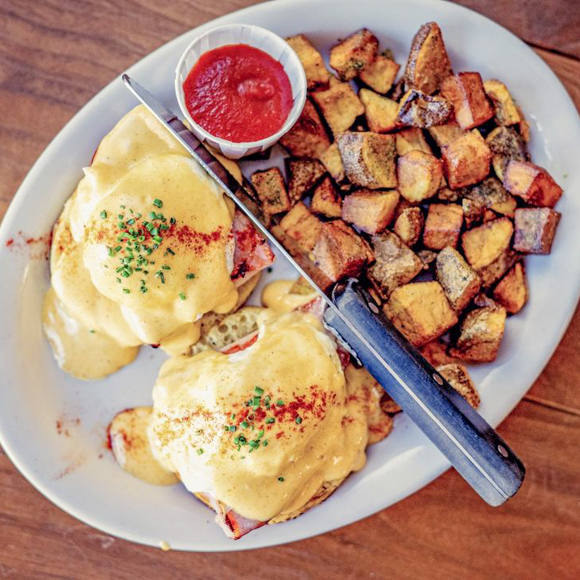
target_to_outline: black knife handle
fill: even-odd
[[[352,279],[334,288],[332,299],[337,308],[356,328],[356,332],[352,331],[335,311],[327,307],[324,316],[325,324],[335,331],[354,352],[360,361],[388,393],[447,458],[455,468],[489,505],[498,506],[516,493],[524,480],[525,467],[509,447],[476,411],[443,378],[402,335],[379,310],[356,280]]]

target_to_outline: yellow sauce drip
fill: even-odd
[[[266,285],[263,290],[261,299],[264,306],[273,310],[279,313],[284,313],[292,311],[312,301],[317,296],[315,292],[308,294],[300,294],[290,293],[295,281],[293,280],[277,280]]]

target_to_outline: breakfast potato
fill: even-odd
[[[491,151],[477,129],[461,135],[447,145],[441,147],[441,152],[445,170],[445,174],[450,188],[455,189],[477,183],[486,177],[489,173],[491,157]]]
[[[342,209],[342,219],[347,222],[351,223],[360,230],[368,234],[373,235],[381,232],[390,224],[394,216],[399,199],[399,195],[396,190],[386,191],[378,191],[365,189],[361,189],[346,196],[343,202]]]
[[[345,185],[345,172],[344,167],[336,141],[320,156],[320,160],[334,181],[341,187]]]
[[[437,96],[430,96],[414,89],[407,91],[400,100],[397,116],[399,123],[404,126],[423,128],[428,128],[437,125],[443,125],[452,112],[452,105],[444,98]]]
[[[462,238],[462,245],[465,257],[473,269],[478,270],[490,265],[504,253],[509,247],[513,232],[513,225],[510,219],[506,217],[502,217],[485,223],[482,225],[471,229],[463,233]]]
[[[422,269],[422,264],[418,257],[396,235],[388,230],[381,234],[373,237],[371,241],[376,262],[367,270],[367,276],[380,298],[387,299],[394,289],[411,281]]]
[[[456,363],[460,361],[448,355],[448,344],[444,343],[442,340],[436,339],[424,345],[419,349],[422,355],[432,366],[436,367],[440,365],[451,364]]]
[[[478,270],[477,272],[481,279],[482,283],[482,288],[488,289],[501,279],[517,261],[521,255],[515,252],[511,248],[507,248],[501,255],[488,265]]]
[[[313,213],[322,215],[331,218],[341,217],[341,212],[342,200],[335,187],[330,177],[326,176],[314,190],[313,192],[310,209]]]
[[[469,188],[460,188],[453,190],[448,187],[444,186],[439,189],[437,193],[436,197],[439,201],[451,203],[455,203],[462,199],[469,190]]]
[[[461,72],[456,75],[447,77],[443,82],[441,86],[441,95],[453,105],[455,118],[461,129],[466,130],[472,129],[482,124],[494,116],[494,112],[486,96],[482,80],[480,74],[476,72]]]
[[[546,170],[529,162],[511,160],[506,166],[503,182],[507,190],[514,195],[521,197],[527,203],[531,205],[553,208],[560,198],[563,192],[562,188],[558,185]]]
[[[370,132],[344,132],[338,136],[337,143],[345,170],[346,175],[352,184],[373,189],[383,188],[387,189],[397,187],[397,177],[395,163],[396,151],[394,135],[386,134],[378,134]]]
[[[481,280],[474,270],[470,267],[459,252],[452,247],[446,247],[438,253],[436,260],[436,279],[440,283],[451,306],[454,310],[459,311],[464,309],[479,291],[481,284]]]
[[[549,254],[557,226],[561,216],[560,213],[549,208],[520,208],[515,211],[515,233],[513,246],[516,251],[524,253],[537,254]]]
[[[329,61],[330,65],[338,74],[342,80],[348,81],[354,78],[374,61],[378,48],[378,40],[368,29],[364,28],[350,35],[350,36],[336,45],[331,49]]]
[[[393,228],[394,231],[405,244],[410,247],[416,244],[420,239],[424,223],[424,218],[421,209],[417,207],[410,207],[403,210],[396,219]]]
[[[443,80],[452,74],[451,64],[447,53],[440,28],[435,22],[430,22],[422,26],[413,38],[410,52],[405,71],[404,78],[407,88],[415,88],[429,95],[438,90]]]
[[[505,170],[510,160],[521,161],[526,161],[527,157],[524,143],[517,131],[510,127],[496,127],[486,138],[486,142],[492,154],[492,165],[495,173],[498,178],[503,181]]]
[[[441,161],[431,154],[416,150],[413,150],[400,157],[397,162],[397,174],[398,188],[400,193],[406,200],[414,203],[422,201],[435,195],[440,186],[443,175],[443,171]]]
[[[392,292],[388,301],[383,307],[384,313],[401,333],[415,346],[419,347],[439,337],[458,322],[456,312],[451,308],[439,283],[433,281],[407,284],[397,288]]]
[[[323,165],[317,160],[305,158],[299,159],[286,159],[287,173],[289,175],[288,188],[289,197],[292,204],[298,201],[312,189],[317,182],[321,179],[325,172]]]
[[[303,66],[307,81],[307,87],[310,92],[322,88],[327,88],[330,80],[330,74],[326,67],[321,54],[304,35],[299,34],[286,39],[288,43],[298,56]]]
[[[312,259],[317,267],[334,282],[346,277],[359,275],[364,267],[374,260],[373,253],[368,245],[354,230],[341,220],[335,220],[321,224],[322,228],[312,252]]]
[[[328,136],[319,114],[309,98],[307,98],[302,112],[299,118],[290,131],[281,137],[280,143],[292,156],[299,157],[320,158],[325,151],[330,147],[331,142]]]
[[[308,252],[312,250],[320,234],[322,227],[322,223],[317,217],[312,214],[303,202],[299,202],[280,220],[280,225],[286,234],[296,241],[304,252]]]
[[[489,209],[493,212],[513,218],[517,204],[515,198],[510,195],[496,178],[490,177],[469,189],[462,198],[462,206],[467,227],[469,227],[474,223],[485,219],[485,210]]]
[[[264,213],[271,215],[289,210],[291,207],[290,199],[286,190],[284,179],[280,170],[276,167],[262,171],[257,171],[252,174],[251,181],[255,189]]]
[[[455,363],[440,365],[436,367],[437,372],[449,383],[451,387],[467,400],[467,401],[473,408],[477,408],[481,402],[479,394],[472,380],[469,375],[467,368],[463,365]]]
[[[493,292],[493,297],[500,305],[504,307],[509,314],[515,314],[521,310],[526,303],[528,293],[524,266],[522,262],[517,262],[502,279],[495,288]]]
[[[428,128],[429,133],[438,146],[441,148],[449,144],[465,133],[454,120],[453,121],[440,125],[432,126]]]
[[[463,222],[463,209],[457,204],[430,204],[423,233],[423,243],[426,248],[434,250],[441,250],[447,246],[456,247]]]
[[[359,72],[359,77],[361,81],[376,92],[384,95],[390,90],[397,76],[400,66],[386,55],[382,54],[376,56],[374,60]]]
[[[507,126],[520,123],[521,119],[520,114],[505,84],[495,79],[490,79],[483,83],[484,90],[486,94],[492,102],[494,108],[496,121],[501,126]]]
[[[358,116],[364,114],[364,106],[352,88],[349,83],[340,82],[336,77],[331,76],[329,89],[320,90],[310,94],[319,108],[325,120],[333,134],[337,135],[345,131],[351,127]]]
[[[422,130],[418,128],[413,127],[404,129],[396,133],[396,148],[398,156],[402,156],[411,151],[416,150],[429,154],[433,153],[429,145],[426,140]]]
[[[449,349],[450,354],[468,362],[491,362],[495,360],[505,331],[506,311],[503,307],[484,307],[469,312],[462,323],[459,337],[454,348]]]
[[[397,102],[376,93],[368,89],[363,88],[359,92],[359,97],[365,108],[365,116],[369,128],[372,132],[379,133],[385,133],[395,130],[398,126],[397,114],[399,106]]]

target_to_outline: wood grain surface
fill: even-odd
[[[300,579],[353,578],[417,580],[485,580],[522,579],[579,580],[580,570],[580,312],[576,313],[565,337],[544,372],[523,401],[498,430],[518,452],[529,469],[521,493],[498,511],[483,505],[455,472],[448,472],[425,489],[389,509],[357,523],[319,537],[276,548],[234,554],[192,554],[160,551],[112,538],[82,524],[59,510],[29,485],[0,450],[0,578],[27,579],[201,579],[238,580],[242,577]],[[86,101],[132,63],[179,34],[212,18],[255,3],[251,0],[41,0],[0,0],[0,220],[25,174],[49,142]],[[461,0],[463,4],[492,17],[531,44],[558,75],[580,108],[580,3],[576,0]]]

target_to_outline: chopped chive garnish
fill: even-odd
[[[278,477],[278,481],[280,482],[284,482],[284,477]]]
[[[266,440],[265,439],[262,443],[264,447],[268,445],[268,441]]]
[[[153,202],[154,205],[159,208],[163,207],[163,202],[159,199],[156,198]]]
[[[182,292],[178,294],[180,295],[179,296],[182,301],[185,301],[186,299],[186,297],[184,293]]]
[[[232,413],[230,417],[231,420],[233,421],[235,418],[236,414],[234,413]]]
[[[264,391],[263,390],[263,389],[257,386],[254,389],[256,395],[262,395]]]
[[[136,221],[132,218],[128,220],[127,223],[129,225],[133,225],[135,222]]]
[[[284,401],[282,399],[278,399],[276,402],[277,407],[278,406],[282,406],[284,405]]]
[[[195,278],[195,274],[191,273],[189,273],[186,275],[186,279],[193,279]]]
[[[163,272],[159,271],[157,271],[155,275],[155,276],[161,280],[162,284],[166,283],[165,282],[165,280]]]
[[[174,224],[176,223],[176,219],[172,217],[171,219],[170,217],[170,224]]]
[[[249,442],[250,447],[253,449],[259,446],[259,442],[255,440],[253,440]]]
[[[226,428],[231,432],[235,432],[237,428],[235,425],[231,425]]]
[[[150,212],[150,218],[155,219],[156,219],[157,216],[155,212]]]
[[[264,430],[260,430],[258,433],[257,438],[260,439],[264,436]]]
[[[240,426],[245,429],[246,428],[250,425],[249,424],[247,421],[244,421],[240,423]]]
[[[299,416],[298,415],[295,419],[296,424],[301,424],[302,422],[302,418]]]
[[[130,292],[130,290],[126,288],[124,288],[123,291],[125,294],[129,294]]]
[[[268,417],[265,422],[267,423],[265,424],[271,424],[275,422],[275,418],[271,417]]]
[[[170,266],[166,265],[162,265],[162,269],[165,270],[169,270],[171,269]]]
[[[95,330],[93,329],[91,329],[88,331],[92,334],[96,333],[95,332]]]
[[[100,217],[103,219],[107,218],[107,212],[103,210],[100,214]]]
[[[175,253],[171,248],[167,248],[165,252],[165,255],[169,254],[171,255],[175,255]]]
[[[202,448],[198,448],[197,450],[197,454],[200,455],[204,453],[203,449]]]

